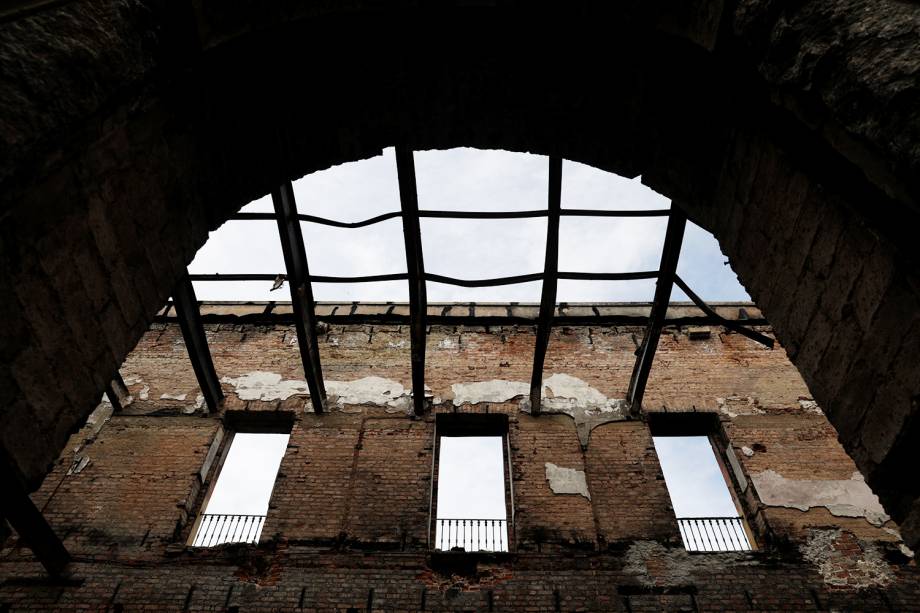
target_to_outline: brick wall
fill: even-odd
[[[818,610],[843,606],[865,610],[918,610],[916,567],[903,552],[894,521],[875,523],[829,504],[801,509],[764,500],[753,479],[768,470],[788,479],[835,483],[850,478],[856,469],[781,348],[771,351],[716,326],[706,340],[689,340],[685,329],[667,328],[649,387],[651,411],[706,411],[715,414],[750,486],[738,495],[755,531],[758,552],[691,556],[683,550],[650,432],[644,420],[615,420],[596,426],[583,448],[572,416],[561,414],[528,415],[523,396],[455,406],[453,383],[497,380],[527,382],[534,338],[532,327],[433,327],[429,335],[434,413],[502,413],[508,416],[515,513],[513,552],[501,555],[432,554],[426,546],[433,455],[434,415],[413,419],[392,392],[354,404],[332,401],[329,414],[314,415],[302,390],[282,399],[251,400],[242,381],[253,370],[281,374],[281,381],[297,382],[301,362],[292,327],[278,322],[244,323],[209,306],[207,331],[229,409],[293,413],[295,420],[270,503],[261,544],[198,549],[185,547],[188,532],[219,467],[208,462],[223,417],[199,407],[178,325],[166,321],[152,326],[121,369],[134,400],[116,415],[104,403],[71,442],[34,498],[75,558],[67,584],[47,584],[28,550],[11,538],[0,552],[0,603],[13,610],[123,607],[127,612],[144,606],[166,610],[263,610],[372,611],[565,610]],[[349,383],[375,376],[409,387],[405,348],[409,330],[397,326],[331,325],[320,337],[326,380]],[[562,374],[579,379],[612,398],[623,396],[637,328],[577,328],[554,331],[546,377]],[[545,471],[547,462],[584,473],[589,494],[554,493]],[[339,388],[345,398],[359,388]]]

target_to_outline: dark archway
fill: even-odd
[[[917,227],[920,167],[916,42],[920,33],[920,9],[905,4],[845,2],[804,2],[785,10],[761,2],[509,3],[421,8],[409,3],[353,3],[344,9],[299,2],[267,6],[220,2],[79,2],[26,5],[5,14],[0,41],[3,152],[0,282],[3,287],[2,445],[18,473],[33,486],[82,420],[212,228],[279,182],[342,162],[368,157],[397,142],[418,149],[470,146],[554,154],[642,180],[681,204],[693,220],[715,233],[752,297],[759,303],[849,450],[913,545],[920,539],[920,484],[906,478],[918,461],[920,372],[920,283],[913,229]]]

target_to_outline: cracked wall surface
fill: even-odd
[[[870,611],[883,606],[859,590],[879,589],[897,608],[915,597],[914,570],[895,523],[881,514],[865,483],[853,478],[854,466],[781,349],[773,351],[718,328],[703,340],[692,340],[684,328],[666,328],[647,392],[647,412],[702,411],[716,415],[727,437],[726,467],[747,489],[737,491],[759,550],[709,556],[685,552],[647,423],[626,417],[621,401],[634,361],[636,327],[559,328],[551,336],[544,380],[544,415],[531,416],[527,400],[534,334],[528,326],[431,326],[426,380],[433,414],[411,417],[408,329],[396,325],[324,325],[319,340],[331,410],[322,416],[313,413],[292,326],[277,322],[242,323],[231,318],[233,306],[208,305],[208,338],[225,397],[224,412],[292,416],[293,428],[278,474],[260,546],[254,549],[196,550],[184,546],[225,444],[221,415],[205,413],[177,324],[168,319],[152,326],[121,369],[133,400],[117,413],[105,401],[69,445],[34,498],[76,557],[87,589],[112,599],[111,568],[130,568],[131,588],[124,582],[115,597],[169,608],[210,607],[219,584],[220,600],[259,609],[266,602],[324,604],[326,596],[310,586],[323,585],[342,602],[365,601],[372,586],[377,607],[419,608],[423,587],[428,608],[441,601],[445,611],[472,605],[484,590],[511,600],[556,584],[561,602],[589,602],[603,610],[650,607],[655,610],[685,607],[695,598],[702,611],[733,605],[751,610],[775,601],[776,584],[782,584],[785,607],[817,595],[823,607],[836,602],[838,592]],[[435,413],[501,413],[508,417],[508,448],[514,508],[511,536],[516,562],[480,560],[462,574],[428,552],[428,527]],[[22,577],[36,571],[26,548],[0,550],[0,573]],[[138,587],[153,582],[176,586],[169,573],[186,573],[185,564],[195,564],[195,587],[165,587],[153,597]],[[0,583],[0,602],[42,602],[43,590],[16,591]],[[64,602],[92,602],[84,588],[67,588]],[[372,572],[371,585],[358,578]]]

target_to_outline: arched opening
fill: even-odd
[[[595,7],[563,11],[544,6],[524,14],[512,7],[423,9],[377,8],[340,13],[251,16],[208,5],[197,14],[110,12],[88,13],[74,22],[78,28],[95,18],[120,35],[114,43],[92,32],[85,34],[106,61],[90,63],[82,90],[59,72],[67,44],[45,53],[46,68],[26,60],[13,72],[14,90],[23,93],[34,69],[49,77],[26,97],[39,103],[10,113],[28,133],[12,136],[4,177],[3,284],[16,299],[4,305],[8,326],[2,442],[10,469],[34,487],[75,426],[83,422],[111,374],[138,339],[205,238],[249,200],[311,171],[375,155],[384,147],[398,143],[416,150],[465,146],[535,152],[569,159],[643,180],[684,207],[691,220],[714,233],[754,300],[761,306],[851,454],[910,539],[915,538],[917,485],[901,478],[915,461],[918,313],[915,250],[907,233],[916,215],[910,160],[877,151],[898,125],[858,145],[824,132],[854,132],[830,101],[804,112],[797,104],[815,101],[792,85],[787,107],[771,102],[780,88],[758,71],[758,41],[746,46],[737,33],[720,34],[719,20],[688,20],[682,30],[651,10]],[[575,43],[559,48],[536,44],[576,23],[582,35]],[[443,21],[480,34],[479,45],[444,32]],[[73,17],[66,7],[30,17],[52,25]],[[48,103],[62,86],[75,93],[66,108]],[[821,132],[808,120],[812,111],[824,119]],[[26,45],[12,57],[39,57]],[[719,52],[710,51],[719,35],[728,40]],[[341,41],[361,41],[347,50]]]

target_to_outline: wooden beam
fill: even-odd
[[[647,382],[669,305],[686,224],[686,217],[683,211],[672,203],[671,213],[669,217],[653,303],[643,343],[637,352],[637,357],[627,393],[631,413],[636,414],[640,411]]]
[[[305,248],[292,185],[289,180],[271,192],[274,205],[291,294],[295,325],[304,372],[314,411],[317,415],[326,411],[326,397],[316,333],[316,322],[312,289]]]
[[[173,289],[172,296],[177,316],[191,363],[209,411],[214,411],[218,409],[224,397],[214,367],[200,314],[198,303],[190,277],[186,272],[178,281]]]
[[[396,158],[409,286],[411,359],[412,377],[413,410],[416,415],[422,415],[426,410],[424,377],[425,373],[425,357],[427,337],[427,296],[420,227],[416,180],[413,153],[410,148],[399,145],[396,149]]]
[[[542,379],[545,357],[547,351],[556,305],[558,270],[558,247],[561,204],[561,191],[562,159],[557,157],[549,157],[549,168],[547,236],[540,308],[538,319],[530,392],[531,415],[539,415],[541,410]]]
[[[27,544],[51,576],[58,576],[64,571],[71,559],[66,549],[29,496],[27,491],[18,477],[18,472],[6,451],[0,448],[0,486],[3,492],[0,496],[0,518],[5,518],[23,541]]]

